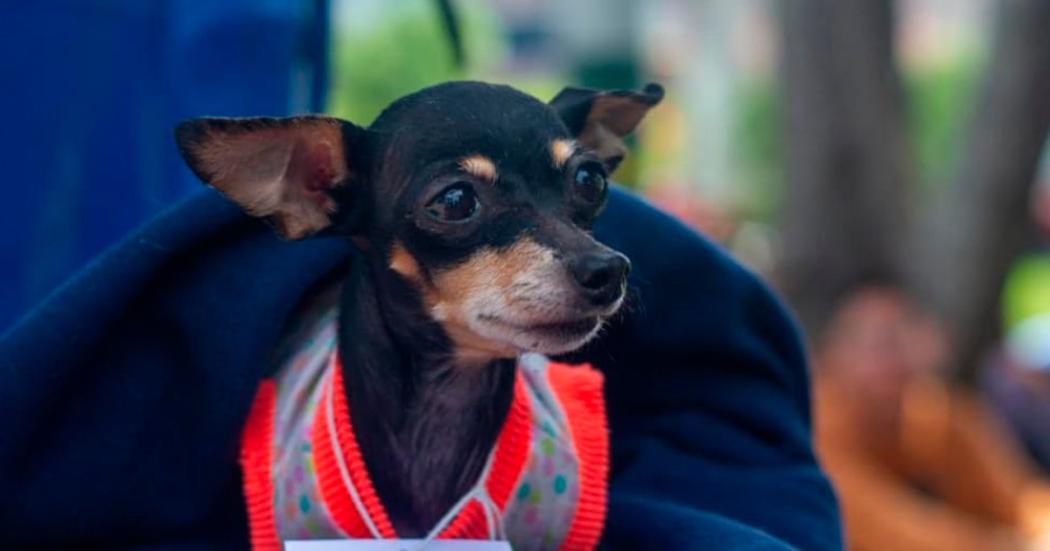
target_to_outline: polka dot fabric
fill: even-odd
[[[311,440],[312,428],[330,358],[336,347],[337,340],[335,303],[338,295],[337,290],[329,290],[321,295],[296,318],[286,340],[277,353],[276,360],[282,365],[275,379],[277,391],[273,440],[274,444],[272,470],[274,494],[274,515],[278,534],[282,540],[333,538],[345,537],[331,518],[320,495]]]
[[[579,494],[578,462],[565,416],[546,379],[547,361],[543,356],[531,354],[521,357],[519,367],[528,384],[532,415],[531,441],[529,458],[523,475],[504,514],[505,527],[510,540],[515,542],[515,550],[542,550],[557,549],[567,533],[573,518]]]

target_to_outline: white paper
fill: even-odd
[[[361,539],[357,540],[298,540],[285,542],[285,551],[513,551],[507,541],[468,540],[435,540],[421,546],[423,540],[399,539],[373,540]]]

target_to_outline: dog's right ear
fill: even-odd
[[[338,205],[330,192],[350,183],[356,173],[365,168],[353,166],[354,153],[364,147],[365,130],[343,120],[322,116],[299,116],[286,118],[201,118],[184,121],[177,126],[175,134],[178,147],[185,161],[199,178],[213,186],[252,215],[268,220],[285,239],[297,239],[309,236],[330,226]]]
[[[570,87],[564,89],[552,99],[549,103],[581,145],[593,151],[603,162],[611,174],[617,167],[627,150],[623,137],[634,131],[645,115],[664,98],[664,90],[659,84],[649,83],[642,91],[622,90],[607,91]]]

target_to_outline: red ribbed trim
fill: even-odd
[[[607,502],[607,491],[609,464],[608,430],[603,393],[603,375],[588,365],[571,366],[551,362],[547,371],[550,384],[557,396],[568,419],[568,424],[579,462],[579,473],[580,485],[578,502],[568,534],[560,546],[561,550],[572,551],[595,548],[603,531]]]
[[[523,374],[517,372],[513,397],[507,417],[496,442],[492,466],[485,484],[490,496],[502,514],[513,490],[524,472],[531,441],[531,405],[527,393]],[[440,535],[440,539],[488,539],[489,533],[482,507],[475,501],[466,507]]]
[[[328,394],[333,392],[333,406],[337,439],[351,479],[367,512],[383,538],[396,538],[397,536],[372,483],[353,432],[342,377],[342,365],[336,356],[331,367],[331,381],[322,392],[313,423],[311,440],[315,454],[316,474],[322,497],[333,519],[349,538],[373,538],[372,534],[358,512],[342,479],[328,432],[326,413]]]
[[[384,538],[397,537],[370,478],[354,434],[349,410],[343,385],[341,365],[337,357],[333,366],[332,383],[323,390],[313,424],[311,438],[315,452],[316,474],[322,497],[333,519],[350,538],[372,538],[371,534],[356,508],[343,482],[329,439],[325,409],[329,393],[334,391],[333,406],[338,442],[352,480],[368,513]],[[519,372],[515,380],[514,394],[508,414],[497,440],[491,469],[485,482],[487,491],[499,509],[503,510],[525,469],[531,438],[531,407],[523,377]],[[488,539],[489,531],[482,507],[476,502],[470,502],[439,536],[440,539]]]
[[[280,551],[282,547],[277,533],[274,514],[274,495],[271,465],[272,436],[275,412],[276,386],[272,380],[265,380],[259,386],[250,410],[248,419],[241,435],[241,446],[240,461],[242,469],[243,486],[249,522],[251,548],[256,551]]]

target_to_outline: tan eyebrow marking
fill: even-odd
[[[395,241],[391,249],[389,264],[390,269],[400,274],[407,279],[411,281],[416,281],[420,279],[420,268],[417,261],[407,250],[400,241]]]
[[[556,168],[562,168],[577,150],[578,146],[575,140],[565,139],[556,139],[551,143],[550,152]]]
[[[486,181],[492,183],[496,182],[497,172],[496,167],[492,160],[480,154],[476,154],[464,158],[459,161],[459,167],[466,172],[478,178]]]

